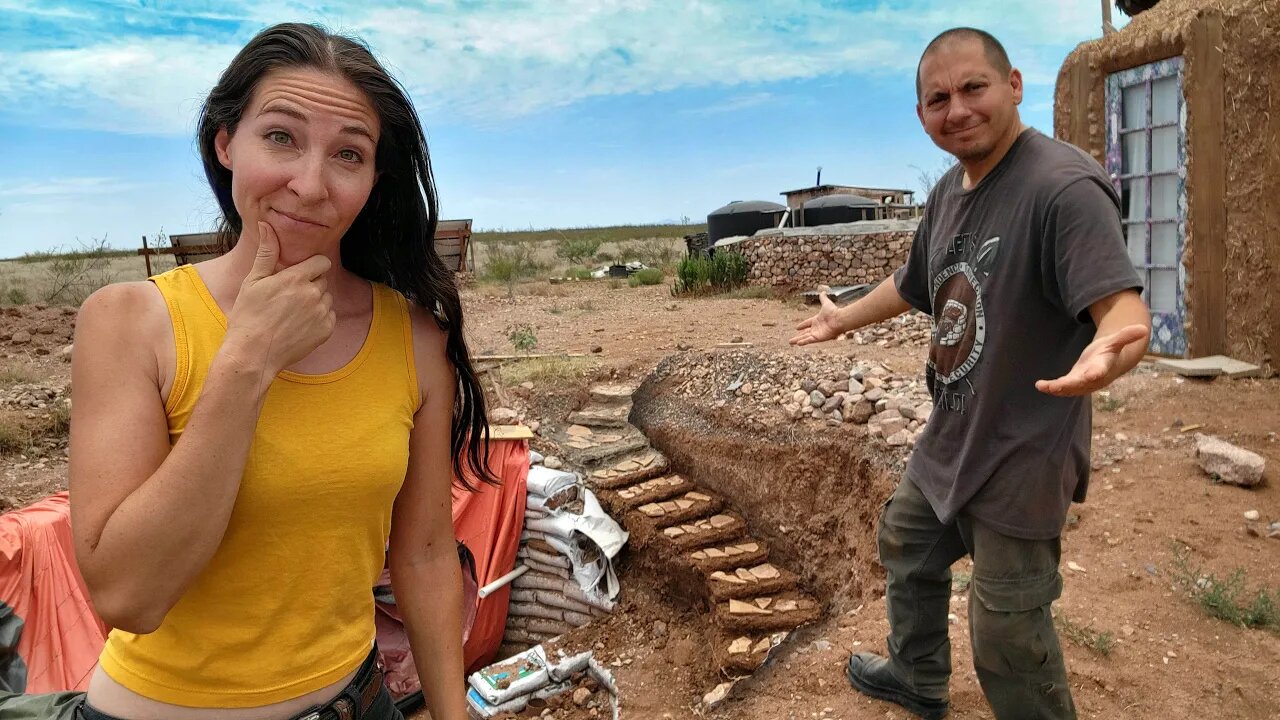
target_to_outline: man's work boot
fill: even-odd
[[[869,696],[897,704],[925,720],[940,720],[947,715],[949,708],[949,700],[925,697],[913,691],[893,676],[887,659],[868,652],[860,652],[852,655],[846,667],[846,675],[851,685],[857,690]]]

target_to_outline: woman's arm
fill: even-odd
[[[423,402],[416,415],[410,439],[410,455],[406,480],[395,502],[390,537],[390,568],[398,605],[402,612],[426,701],[434,720],[462,720],[467,717],[463,687],[464,677],[462,637],[463,591],[452,520],[451,422],[457,383],[456,375],[445,354],[445,335],[421,308],[413,306],[413,342]]]
[[[73,400],[70,457],[71,505],[77,560],[97,611],[107,624],[135,633],[152,632],[216,552],[228,524],[264,400],[274,374],[313,350],[332,330],[328,300],[313,281],[330,266],[327,258],[314,258],[276,274],[274,254],[264,253],[245,282],[230,318],[226,340],[211,363],[203,389],[180,440],[170,449],[156,350],[158,342],[172,342],[167,309],[158,291],[149,282],[106,286],[84,302],[78,315],[72,367]]]

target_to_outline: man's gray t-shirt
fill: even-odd
[[[1128,257],[1119,215],[1119,198],[1101,166],[1077,148],[1028,129],[1020,135],[1001,162],[970,191],[962,188],[963,169],[957,165],[940,180],[931,194],[906,264],[895,275],[898,291],[909,304],[935,318],[926,378],[935,403],[933,412],[909,462],[906,477],[920,488],[943,523],[948,523],[962,510],[1005,534],[1034,540],[1059,536],[1070,502],[1084,500],[1090,466],[1091,408],[1088,397],[1058,398],[1038,392],[1034,382],[1066,375],[1097,332],[1088,308],[1097,301],[1122,290],[1141,288],[1141,282]]]

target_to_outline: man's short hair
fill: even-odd
[[[1003,76],[1007,77],[1012,70],[1012,66],[1005,48],[996,38],[986,31],[969,27],[958,27],[944,31],[933,39],[926,47],[918,63],[916,76],[917,94],[918,99],[922,97],[923,89],[920,68],[926,58],[940,46],[945,43],[962,40],[977,40],[982,43],[988,62]]]

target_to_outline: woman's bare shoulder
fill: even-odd
[[[168,311],[163,298],[153,283],[146,281],[111,283],[92,293],[82,304],[76,317],[76,344],[83,340],[95,343],[105,342],[113,345],[126,341],[137,349],[139,345],[150,348],[155,346],[146,340],[160,341],[162,335],[169,333]]]

